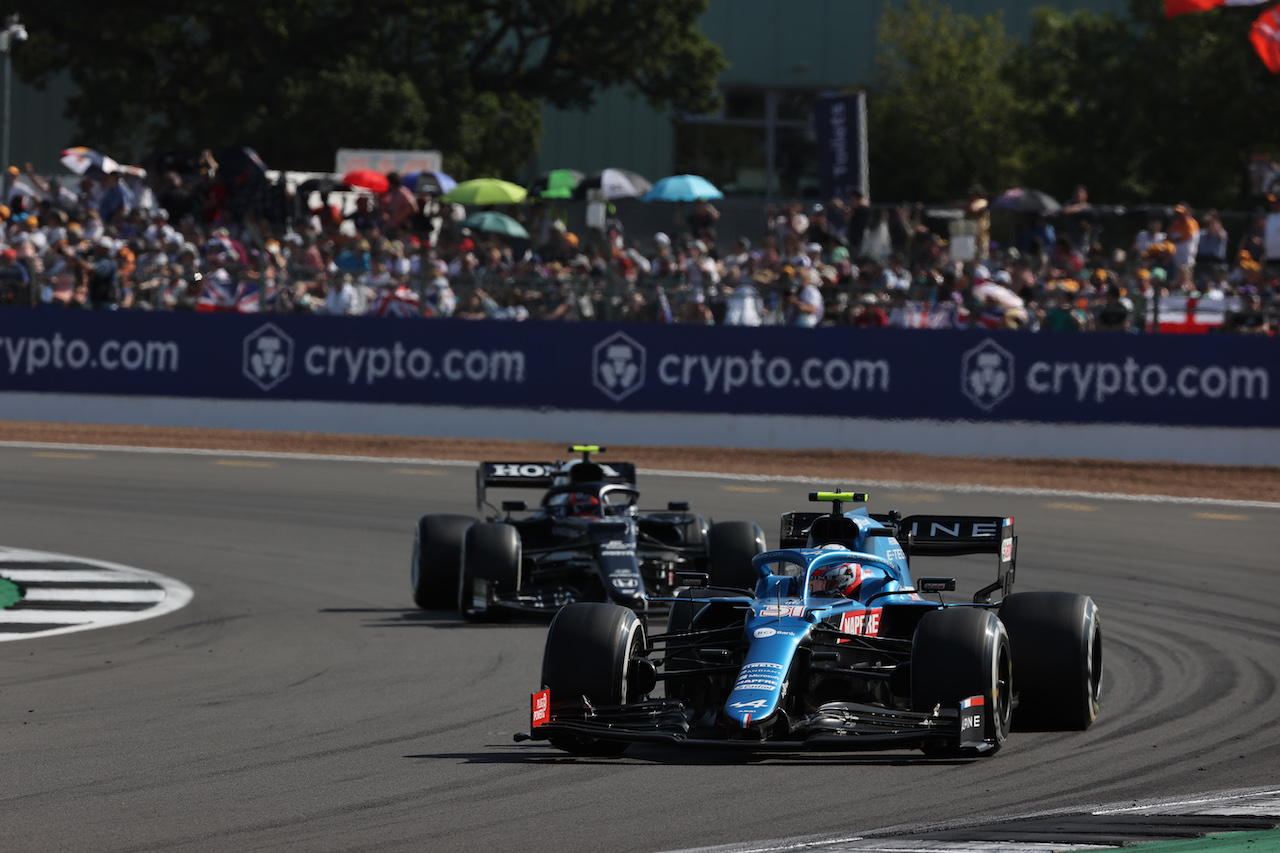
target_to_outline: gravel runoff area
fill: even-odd
[[[634,462],[642,469],[706,471],[718,473],[812,477],[815,485],[850,488],[872,481],[977,485],[1237,500],[1280,502],[1280,467],[1259,467],[1132,463],[1085,459],[1068,460],[955,457],[899,453],[876,453],[839,450],[749,450],[702,447],[663,447],[611,445],[605,457]],[[433,459],[508,461],[567,459],[566,444],[462,439],[341,435],[323,433],[257,431],[0,421],[0,441],[159,447]]]

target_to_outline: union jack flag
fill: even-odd
[[[378,317],[390,317],[413,318],[422,316],[419,303],[419,296],[415,291],[406,286],[392,287],[387,286],[380,290],[374,305],[372,313]]]
[[[237,293],[235,310],[239,313],[256,313],[264,308],[268,311],[274,311],[279,289],[274,281],[268,283],[264,296],[260,299],[260,285],[255,281],[241,284]]]
[[[219,276],[215,274],[206,275],[203,279],[201,292],[197,300],[196,310],[200,312],[230,312],[235,310],[237,304],[235,284],[223,270],[223,275]]]

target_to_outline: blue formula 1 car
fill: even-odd
[[[844,511],[845,502],[866,502],[866,494],[812,493],[809,500],[831,502],[830,513],[794,512],[782,516],[781,548],[752,558],[757,580],[754,591],[699,586],[706,578],[687,575],[671,606],[666,632],[651,636],[635,611],[607,604],[577,603],[562,609],[551,623],[544,652],[541,692],[533,694],[532,727],[515,740],[541,740],[575,754],[620,754],[631,742],[734,745],[755,749],[920,749],[929,755],[990,755],[1002,746],[1016,716],[1021,729],[1082,730],[1097,716],[1102,672],[1102,650],[1098,610],[1088,596],[1059,592],[1012,593],[1017,546],[1012,517],[870,515],[865,507]],[[965,603],[948,603],[942,593],[956,589],[953,577],[912,577],[908,565],[913,556],[981,554],[997,554],[996,578]]]

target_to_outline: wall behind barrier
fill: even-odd
[[[1280,388],[1276,376],[1280,342],[1269,338],[856,329],[737,328],[627,324],[476,321],[9,309],[0,312],[0,391],[187,397],[244,400],[346,401],[526,409],[843,416],[887,420],[1031,421],[1044,423],[1248,427],[1280,427]]]

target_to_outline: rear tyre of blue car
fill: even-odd
[[[1012,711],[1012,658],[1010,640],[1003,624],[996,614],[981,608],[954,607],[927,613],[921,620],[914,635],[911,665],[912,705],[914,710],[928,712],[936,706],[958,710],[961,700],[976,696],[983,697],[983,734],[989,746],[980,754],[989,755],[1000,749],[1010,730]],[[923,750],[927,755],[946,756],[972,754],[972,750],[963,750],[955,743],[928,743]]]
[[[464,535],[474,520],[467,516],[439,514],[423,516],[417,523],[411,561],[411,580],[414,603],[422,609],[450,609],[456,604],[458,579]]]
[[[1097,608],[1089,596],[1064,592],[1028,592],[1008,595],[1001,604],[999,614],[1009,633],[1017,682],[1016,721],[1020,730],[1085,730],[1097,718],[1103,669],[1100,622]]]
[[[752,558],[765,550],[764,534],[759,525],[744,521],[728,521],[711,525],[708,536],[708,571],[712,586],[733,588],[754,591],[760,576],[751,563]]]
[[[644,629],[633,611],[610,603],[581,602],[569,604],[559,610],[549,627],[543,660],[542,685],[549,690],[552,703],[578,701],[584,697],[593,705],[620,705],[641,699],[636,660],[643,655],[645,644]],[[627,748],[627,743],[576,736],[551,738],[552,746],[580,755],[617,755]]]
[[[521,544],[518,532],[510,525],[499,523],[476,523],[469,528],[464,539],[457,592],[458,609],[465,618],[474,621],[501,621],[509,618],[509,611],[489,606],[493,595],[517,592],[520,586]],[[477,589],[477,581],[487,582],[489,594],[482,593],[485,583]]]

